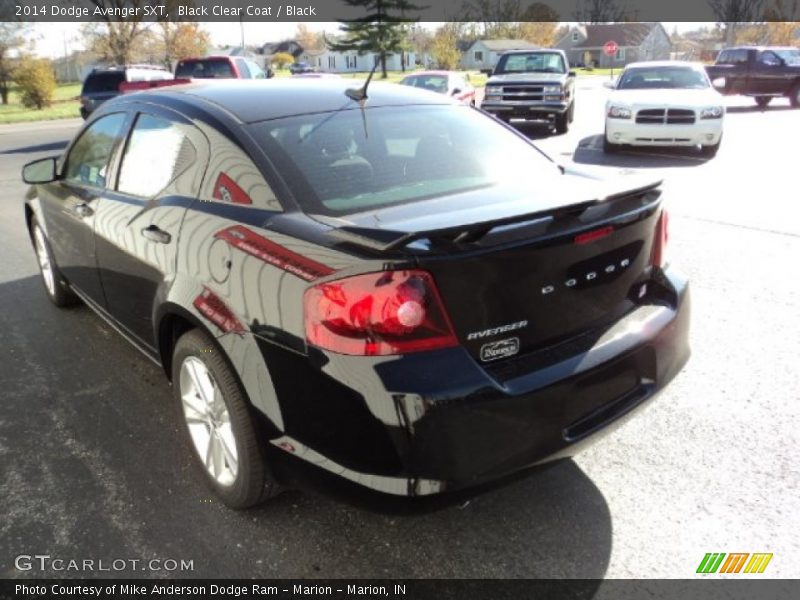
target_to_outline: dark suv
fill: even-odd
[[[173,79],[172,73],[162,67],[153,65],[129,65],[127,66],[96,68],[91,71],[84,81],[80,98],[80,114],[85,120],[98,107],[104,102],[120,94],[120,85],[125,82],[162,80]]]

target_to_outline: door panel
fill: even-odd
[[[156,348],[153,318],[156,303],[173,277],[177,254],[177,240],[185,212],[197,195],[208,158],[207,140],[196,129],[178,117],[161,111],[154,114],[139,113],[133,126],[122,156],[115,190],[106,194],[102,214],[95,224],[98,264],[109,311],[119,324],[150,348]]]
[[[105,306],[105,300],[97,268],[96,253],[93,230],[96,218],[101,210],[107,180],[111,175],[112,159],[123,136],[127,117],[126,113],[115,113],[99,119],[91,124],[78,138],[68,151],[62,171],[62,178],[50,185],[40,187],[40,200],[43,208],[48,238],[57,264],[67,281],[101,306]]]

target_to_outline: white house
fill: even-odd
[[[328,49],[319,51],[305,51],[297,58],[298,62],[305,62],[317,70],[323,72],[339,73],[358,72],[369,72],[379,59],[379,54],[370,52],[362,54],[352,51],[335,51]],[[407,52],[403,55],[399,54],[388,54],[386,60],[386,69],[392,71],[403,71],[403,61],[405,61],[405,70],[414,70],[416,62],[415,52]]]
[[[493,40],[475,40],[463,53],[460,62],[461,69],[470,70],[485,70],[494,68],[499,58],[504,52],[512,50],[527,49],[538,48],[535,44],[523,40],[501,39]]]

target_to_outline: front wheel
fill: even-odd
[[[563,134],[568,132],[569,128],[569,109],[563,113],[556,115],[555,122],[555,129],[558,134]]]
[[[277,493],[278,486],[270,474],[262,444],[258,436],[258,427],[244,391],[229,364],[208,336],[199,330],[192,330],[183,335],[177,342],[173,355],[172,370],[174,395],[187,436],[208,483],[225,504],[233,508],[248,508]]]
[[[62,308],[77,303],[77,298],[63,278],[54,259],[48,242],[43,230],[34,217],[31,223],[31,235],[43,283],[48,297],[54,305]]]
[[[757,106],[762,109],[767,107],[771,101],[773,99],[769,96],[756,96],[755,99]]]
[[[800,83],[797,83],[790,93],[790,102],[792,107],[799,108],[800,106]]]

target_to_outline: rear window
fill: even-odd
[[[176,70],[175,77],[178,78],[235,78],[235,74],[231,65],[227,60],[187,60],[179,63]]]
[[[83,89],[83,93],[115,92],[119,90],[119,85],[125,81],[125,74],[120,70],[115,72],[100,72],[90,73],[84,83]]]
[[[416,87],[440,93],[446,93],[448,88],[447,76],[438,75],[417,75],[403,79],[401,83],[409,86]]]
[[[248,126],[252,135],[274,162],[286,180],[293,184],[295,197],[306,212],[333,215],[344,215],[393,205],[408,204],[447,195],[503,184],[535,185],[537,176],[544,173],[551,174],[557,168],[525,139],[499,124],[492,118],[468,107],[429,106],[378,107],[362,111],[358,109],[293,117],[252,124]]]

